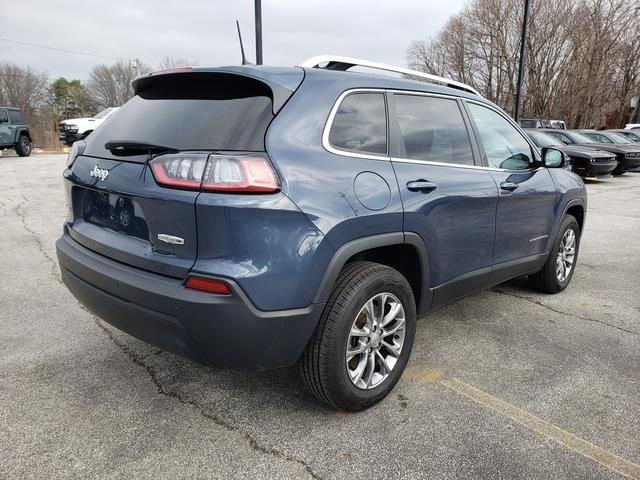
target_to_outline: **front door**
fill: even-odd
[[[496,110],[476,103],[467,102],[467,107],[476,129],[485,160],[499,189],[499,197],[496,221],[496,237],[493,257],[494,271],[490,283],[497,283],[517,275],[527,273],[544,262],[550,243],[555,220],[556,192],[555,185],[548,170],[542,167],[530,143],[518,129],[504,116]]]
[[[392,137],[397,141],[391,156],[398,181],[404,209],[404,232],[419,234],[428,250],[430,273],[429,293],[433,294],[432,307],[440,306],[468,293],[486,286],[490,275],[495,229],[495,218],[497,199],[497,187],[488,169],[480,168],[474,162],[474,152],[459,103],[456,99],[439,96],[397,93],[390,96],[391,128],[397,133]]]

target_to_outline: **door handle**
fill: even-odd
[[[424,180],[417,180],[415,181],[411,181],[406,184],[408,190],[414,192],[428,193],[437,189],[437,184]]]
[[[514,191],[519,188],[519,185],[512,182],[505,181],[500,184],[500,188],[503,190],[512,191]]]

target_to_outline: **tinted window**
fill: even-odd
[[[23,123],[23,119],[20,111],[18,110],[8,110],[8,114],[11,121],[11,123],[18,124],[19,124]]]
[[[491,167],[506,169],[524,169],[533,168],[534,160],[531,148],[529,144],[516,128],[501,115],[490,109],[476,104],[468,103],[469,109],[478,130],[482,144],[484,148],[488,162]]]
[[[595,133],[585,133],[584,135],[598,142],[605,143],[613,143],[610,139],[603,135]]]
[[[347,96],[340,105],[333,120],[329,134],[329,142],[333,147],[344,150],[367,153],[386,155],[387,151],[386,118],[385,102],[383,94],[377,93],[360,93]]]
[[[551,132],[547,132],[549,136],[551,136],[557,139],[564,144],[569,144],[573,143],[571,139],[566,135],[562,133]]]
[[[405,158],[438,162],[473,165],[473,158],[470,142],[461,112],[455,100],[424,96],[402,95],[394,95],[396,115],[405,149]]]
[[[7,113],[5,110],[0,110],[0,123],[6,123],[8,122],[8,118]]]
[[[258,81],[235,75],[195,73],[160,76],[144,79],[146,83],[139,87],[138,94],[106,119],[102,125],[89,137],[86,153],[90,155],[112,157],[111,153],[103,148],[106,142],[116,140],[134,141],[170,147],[180,150],[215,150],[264,151],[264,140],[266,131],[273,117],[271,93],[269,88]]]

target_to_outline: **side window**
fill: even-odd
[[[405,153],[404,157],[409,159],[466,165],[473,165],[473,156],[469,138],[460,109],[456,100],[435,97],[400,94],[394,94],[396,117],[400,130],[401,139],[404,144]]]
[[[532,150],[529,144],[516,128],[511,125],[506,119],[496,112],[488,108],[472,103],[468,103],[469,110],[475,122],[483,146],[485,151],[489,166],[504,169],[515,170],[532,168],[535,164]]]
[[[550,135],[567,145],[572,143],[572,140],[566,135],[562,133],[558,132],[546,132]]]
[[[6,110],[0,110],[0,124],[4,123],[8,123],[8,118]]]
[[[21,124],[23,123],[23,119],[21,115],[21,112],[17,110],[9,110],[8,112],[11,123],[16,124]]]
[[[387,129],[385,99],[383,93],[355,93],[347,96],[340,105],[333,120],[329,134],[329,144],[337,149],[355,152],[387,155]]]
[[[609,138],[603,135],[599,134],[591,134],[590,137],[595,140],[602,143],[614,143]]]

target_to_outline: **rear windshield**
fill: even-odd
[[[231,82],[228,75],[223,78],[200,74],[182,76],[179,80],[165,79],[146,85],[144,89],[112,115],[89,137],[86,154],[111,157],[110,151],[104,149],[104,143],[112,141],[129,141],[169,147],[179,150],[200,150],[265,151],[264,140],[266,131],[273,117],[273,107],[269,88],[259,82],[235,76],[235,81]]]

